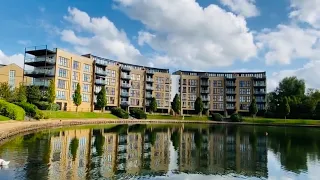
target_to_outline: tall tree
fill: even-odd
[[[286,120],[286,118],[290,113],[290,106],[288,100],[288,99],[289,98],[285,97],[282,102],[280,106],[281,110],[281,112],[284,116],[285,118]]]
[[[38,86],[28,86],[27,89],[27,100],[29,103],[36,104],[34,103],[39,102],[42,96],[41,97],[41,92]]]
[[[52,105],[54,102],[56,96],[55,93],[55,84],[54,80],[51,80],[48,88],[47,95],[47,100],[50,104],[50,110],[52,110]]]
[[[195,102],[194,105],[194,106],[196,113],[200,115],[201,117],[202,113],[202,112],[204,108],[204,107],[201,97],[197,97]]]
[[[75,137],[71,140],[70,145],[70,149],[69,147],[72,157],[73,157],[73,161],[75,161],[77,155],[77,151],[79,146],[79,140]]]
[[[178,131],[174,131],[171,136],[171,140],[173,144],[175,150],[177,151],[180,145],[180,133]]]
[[[282,80],[279,84],[278,89],[277,87],[276,92],[282,97],[287,97],[292,98],[290,97],[295,97],[299,100],[304,96],[306,87],[305,85],[305,81],[302,79],[298,79],[297,77],[293,76],[291,77],[287,77]]]
[[[320,101],[319,101],[316,106],[316,107],[314,111],[314,117],[316,120],[320,120]]]
[[[157,110],[157,104],[155,96],[154,98],[153,96],[150,102],[150,113],[156,112]]]
[[[27,101],[26,86],[22,85],[24,84],[22,83],[21,82],[18,88],[15,88],[14,93],[14,101],[19,102],[25,102]]]
[[[105,107],[107,106],[107,102],[106,91],[105,87],[101,88],[101,89],[97,96],[97,105],[101,110],[101,112],[104,112]]]
[[[173,102],[171,102],[171,104],[172,108],[175,113],[175,115],[180,113],[181,105],[180,98],[179,94],[176,94],[173,100]]]
[[[2,82],[1,84],[0,82],[0,98],[1,98],[7,101],[11,101],[13,96],[12,97],[12,93],[10,85],[6,82]]]
[[[80,84],[78,83],[75,91],[73,97],[73,102],[76,106],[76,112],[78,112],[78,106],[81,105],[82,101],[81,90]]]
[[[257,104],[256,105],[256,100],[254,97],[249,107],[249,113],[253,116],[251,117],[255,117],[258,111]]]

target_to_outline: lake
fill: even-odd
[[[48,179],[52,180],[61,179],[198,179],[202,180],[215,179],[319,179],[320,171],[320,129],[314,128],[280,127],[248,126],[179,124],[169,125],[141,125],[121,125],[91,126],[55,129],[30,134],[14,138],[0,147],[0,159],[10,160],[11,162],[8,167],[0,167],[0,179]]]

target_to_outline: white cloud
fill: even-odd
[[[245,17],[254,17],[260,15],[260,13],[256,6],[255,5],[255,0],[220,0],[220,3],[223,5],[228,7],[232,11],[236,13],[244,16]]]
[[[247,61],[256,56],[256,47],[253,41],[253,36],[247,27],[246,22],[243,16],[238,16],[232,13],[228,12],[216,5],[212,4],[206,7],[202,7],[194,0],[155,0],[151,1],[139,0],[114,0],[117,8],[124,12],[130,17],[143,23],[147,29],[139,32],[138,42],[140,45],[147,44],[157,52],[152,58],[155,64],[161,64],[161,66],[186,68],[201,69],[208,69],[219,66],[228,66],[234,63],[235,60]]]
[[[284,78],[290,76],[297,76],[297,78],[305,80],[307,89],[308,88],[320,88],[320,83],[319,79],[320,75],[320,72],[318,67],[320,67],[320,60],[316,60],[308,63],[301,68],[288,70],[283,70],[279,72],[275,72],[270,76],[268,76],[268,83],[267,81],[268,92],[269,92],[275,89],[280,81]]]
[[[31,43],[31,41],[29,40],[18,40],[17,42],[18,44],[26,46],[26,45],[30,45]]]
[[[268,29],[262,30],[256,37],[257,41],[257,46],[262,50],[266,50],[264,57],[266,61],[266,64],[276,64],[274,63],[283,64],[290,64],[293,59],[303,58],[310,59],[317,59],[320,55],[320,40],[319,42],[320,35],[320,31],[310,28],[306,28],[304,29],[298,26],[292,25],[283,25],[281,24],[277,26],[277,28],[272,30]]]
[[[24,62],[24,55],[22,54],[16,54],[9,56],[5,54],[1,49],[0,52],[0,64],[8,65],[9,64],[14,63],[18,65],[22,68],[23,68]]]
[[[305,22],[316,28],[320,28],[320,0],[291,0],[291,7],[293,10],[291,11],[289,16],[292,18],[297,20],[301,22]]]
[[[65,29],[60,32],[62,40],[69,43],[73,44],[76,51],[81,54],[90,53],[101,56],[106,57],[114,58],[120,61],[132,63],[136,62],[142,59],[140,52],[131,44],[126,34],[123,30],[119,30],[107,17],[91,17],[85,12],[81,11],[76,8],[68,8],[69,15],[64,17],[64,18],[73,25],[72,28],[74,29]],[[91,35],[85,35],[81,36],[82,31],[83,32]]]

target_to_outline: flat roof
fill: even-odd
[[[181,72],[184,73],[190,73],[205,74],[257,74],[266,73],[266,71],[258,72],[238,72],[234,71],[236,72],[231,71],[221,72],[214,72],[198,71],[187,71],[180,70],[173,72],[173,74],[177,74]]]

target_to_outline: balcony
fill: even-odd
[[[203,102],[207,102],[211,100],[207,97],[203,97],[201,98]]]
[[[204,79],[209,79],[209,77],[207,73],[205,73],[199,76],[201,77],[199,78]]]
[[[262,99],[257,99],[256,102],[259,103],[266,103],[266,100]]]
[[[267,92],[259,91],[255,91],[254,94],[257,95],[265,95],[266,93]]]
[[[107,75],[107,72],[102,70],[97,70],[94,72],[98,75],[105,76]]]
[[[231,80],[235,80],[236,78],[236,76],[229,76],[227,77],[226,78],[226,79]]]
[[[226,87],[236,87],[236,84],[234,83],[226,83]]]
[[[237,94],[236,93],[235,91],[226,91],[226,94],[233,95]]]
[[[146,98],[149,99],[153,98],[152,97],[152,94],[146,94]]]
[[[47,45],[43,45],[41,46],[34,46],[25,48],[25,53],[30,54],[34,56],[39,56],[52,55],[56,54],[55,50],[53,51],[48,49]]]
[[[107,61],[101,60],[95,60],[96,65],[102,66],[106,67],[108,63]]]
[[[205,109],[209,109],[209,105],[203,105],[204,110]]]
[[[101,91],[99,89],[95,89],[94,92],[95,93],[97,94]]]
[[[122,66],[121,69],[123,71],[131,72],[129,71],[131,71],[131,67],[126,66]]]
[[[226,99],[227,102],[236,102],[236,100],[234,99]]]
[[[39,82],[35,81],[31,84],[29,85],[34,86],[45,87],[49,87],[50,81],[37,81]]]
[[[46,77],[54,77],[54,73],[55,74],[53,69],[47,70],[49,69],[40,69],[36,70],[25,70],[24,72],[25,76],[36,78],[48,76]]]
[[[226,107],[227,110],[235,110],[235,107]]]
[[[121,97],[129,97],[129,93],[127,92],[122,92],[120,93]]]
[[[266,76],[264,75],[265,76],[253,77],[253,79],[258,80],[262,80],[266,79]]]
[[[207,82],[201,82],[200,85],[203,86],[209,86],[209,83]]]
[[[121,87],[124,88],[131,88],[131,84],[127,83],[121,83]]]
[[[267,85],[263,83],[254,83],[253,86],[256,87],[265,87]]]
[[[146,73],[149,74],[153,75],[154,73],[154,71],[152,70],[147,70]]]
[[[131,76],[129,75],[121,74],[121,78],[127,80],[131,80]]]
[[[129,101],[121,101],[120,105],[123,106],[130,106],[130,105]]]
[[[101,79],[96,79],[95,82],[95,84],[105,85],[106,83],[106,81]]]
[[[47,66],[54,66],[55,64],[55,59],[51,58],[50,59],[48,58],[40,58],[36,57],[34,58],[29,58],[25,59],[25,64],[36,67]]]
[[[152,91],[153,89],[153,87],[151,86],[146,86],[146,90],[148,90]]]
[[[153,80],[152,78],[148,78],[147,77],[146,82],[151,82],[152,84]]]
[[[204,94],[208,94],[209,92],[209,90],[201,90],[201,93]]]

